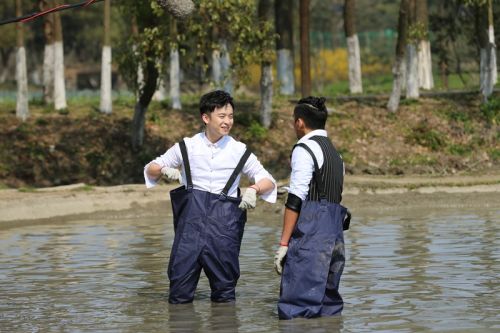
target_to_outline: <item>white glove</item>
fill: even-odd
[[[182,177],[180,172],[178,169],[172,168],[166,166],[161,168],[161,173],[166,176],[169,180],[173,181],[178,180],[182,185]]]
[[[286,255],[288,250],[288,246],[280,246],[278,250],[275,255],[274,260],[274,264],[276,271],[278,275],[281,275],[283,268],[283,261]]]
[[[239,204],[239,208],[244,210],[248,209],[252,209],[256,207],[256,191],[254,188],[248,187],[243,194],[241,203]]]

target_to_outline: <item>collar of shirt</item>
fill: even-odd
[[[327,135],[327,134],[326,130],[320,129],[316,129],[303,136],[299,141],[298,139],[298,143],[302,143],[310,139],[311,137],[316,136],[322,136],[326,137]]]
[[[217,142],[213,143],[209,140],[204,131],[200,133],[201,138],[206,145],[211,148],[222,148],[229,143],[229,136],[225,135],[218,140]]]

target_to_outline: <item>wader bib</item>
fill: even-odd
[[[227,302],[235,299],[235,287],[240,274],[239,265],[239,253],[246,220],[246,211],[238,208],[242,198],[234,198],[226,195],[242,169],[250,154],[248,148],[244,153],[222,192],[218,195],[213,193],[194,189],[192,181],[190,167],[185,143],[181,140],[180,145],[186,177],[187,187],[182,186],[170,192],[173,214],[175,236],[168,268],[168,273],[170,284],[169,303],[187,303],[192,302],[202,268],[208,278],[211,289],[211,300],[215,302]]]
[[[306,144],[297,144],[309,152],[313,159],[315,167],[314,181],[320,190],[320,201],[312,201],[308,198],[303,201],[299,217],[290,241],[282,275],[278,313],[280,319],[291,319],[297,317],[310,318],[340,314],[343,308],[343,301],[338,291],[341,276],[345,262],[345,257],[343,231],[343,223],[347,213],[347,209],[339,204],[327,201],[324,194],[323,185],[320,180],[320,172],[315,156]]]

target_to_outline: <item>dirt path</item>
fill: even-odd
[[[126,185],[110,187],[90,187],[83,184],[73,185],[27,191],[13,190],[0,190],[0,227],[16,226],[41,222],[47,219],[100,213],[107,217],[111,214],[161,214],[169,203],[169,191],[177,186],[173,184],[161,185],[149,190],[143,185]],[[391,210],[451,207],[498,207],[500,200],[500,174],[494,175],[442,177],[401,177],[367,176],[346,176],[343,202],[352,209],[360,210],[367,209]],[[280,214],[283,206],[281,202],[275,205],[261,204],[259,209]],[[285,195],[281,195],[279,199],[284,200]],[[286,192],[280,188],[280,193]]]

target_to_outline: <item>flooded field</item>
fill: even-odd
[[[482,209],[419,210],[413,213],[393,211],[380,212],[365,210],[354,216],[351,230],[346,233],[347,262],[340,290],[346,304],[342,317],[305,320],[278,321],[276,307],[280,279],[273,270],[273,258],[281,228],[281,216],[250,214],[241,250],[241,276],[237,289],[236,304],[211,304],[207,278],[202,275],[194,303],[186,305],[169,305],[167,301],[168,285],[166,270],[173,237],[173,229],[167,211],[162,216],[122,218],[89,218],[73,221],[48,221],[38,225],[0,229],[0,332],[285,332],[408,332],[425,331],[500,332],[500,208],[491,207]]]

